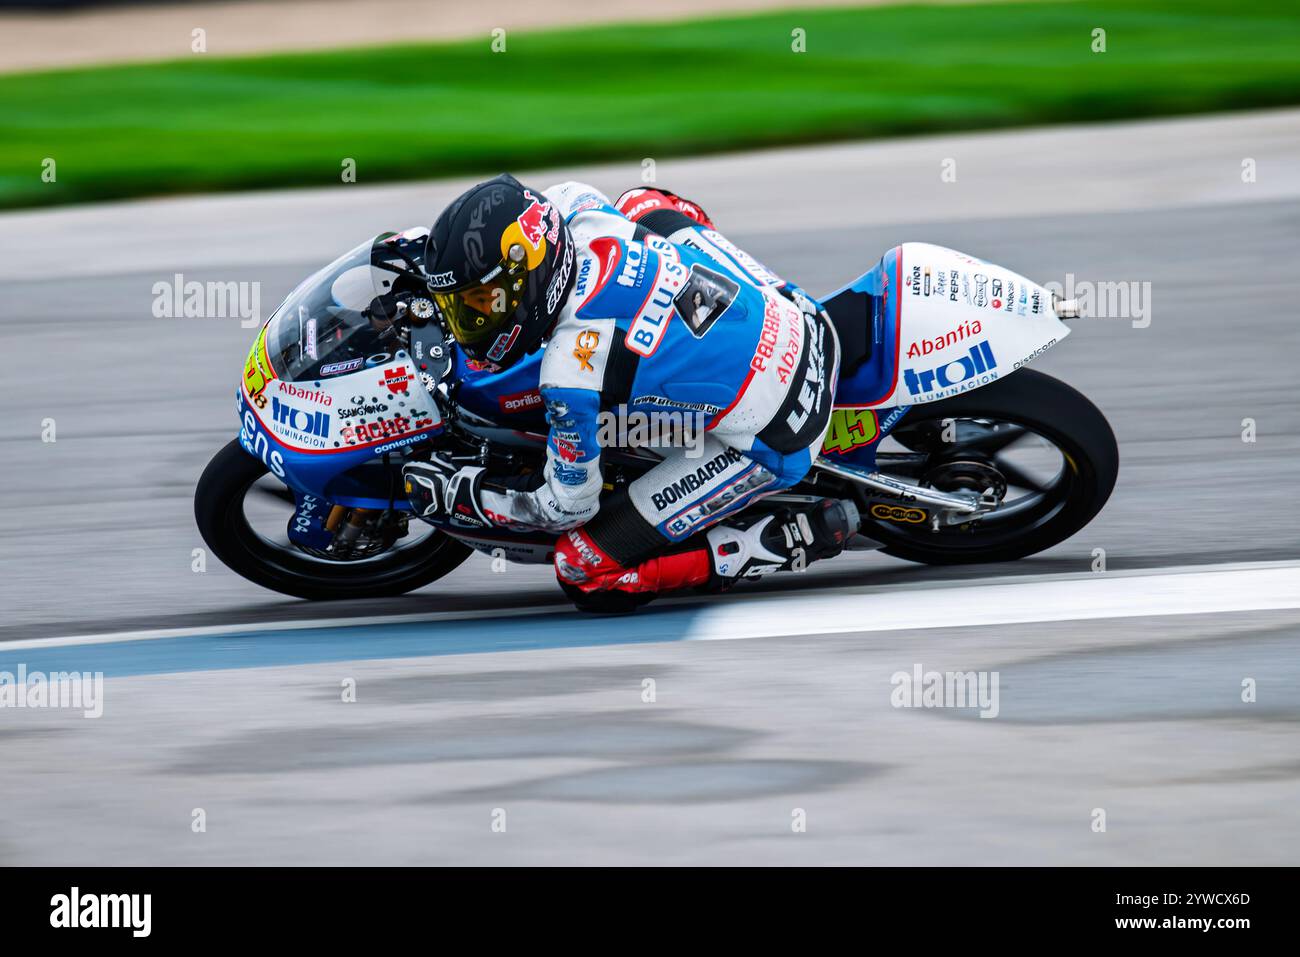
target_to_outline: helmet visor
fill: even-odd
[[[513,323],[515,314],[524,297],[527,279],[527,268],[520,264],[502,265],[487,281],[467,288],[433,293],[434,299],[456,341],[471,353],[481,353],[489,347],[499,334]]]

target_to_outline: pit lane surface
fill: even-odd
[[[916,238],[964,249],[1038,278],[1151,282],[1150,327],[1119,319],[1089,321],[1036,365],[1073,383],[1105,410],[1121,440],[1121,479],[1108,509],[1076,539],[1020,564],[960,570],[920,568],[873,555],[852,555],[753,590],[782,605],[829,587],[859,589],[864,624],[875,617],[880,586],[935,589],[888,632],[808,632],[735,642],[681,642],[693,606],[666,605],[636,619],[641,644],[607,648],[625,626],[571,619],[544,569],[495,574],[482,556],[414,597],[323,609],[269,594],[216,567],[193,573],[192,487],[209,454],[234,434],[232,391],[252,334],[235,319],[167,320],[150,316],[156,281],[261,281],[264,315],[301,276],[366,234],[430,219],[462,183],[172,200],[0,216],[0,302],[10,413],[0,429],[6,464],[0,551],[7,600],[3,663],[36,666],[55,649],[31,640],[199,626],[209,661],[192,671],[180,647],[148,673],[109,658],[104,718],[88,721],[60,711],[0,711],[8,772],[0,782],[0,861],[53,863],[571,861],[1294,863],[1300,849],[1293,723],[1297,613],[1284,604],[1097,620],[1036,619],[926,628],[926,608],[979,602],[987,589],[961,589],[986,576],[1093,576],[1094,549],[1105,548],[1107,569],[1165,583],[1168,567],[1294,559],[1300,539],[1293,503],[1300,428],[1293,357],[1300,342],[1293,291],[1300,209],[1300,112],[1280,111],[1242,116],[928,139],[660,163],[659,181],[707,204],[729,236],[817,292],[851,279],[892,243]],[[339,656],[263,661],[228,625],[459,610],[472,618],[539,605],[557,609],[547,620],[593,633],[588,646],[502,651],[500,622],[413,625],[414,642],[370,662],[360,640],[389,636],[384,624],[353,629]],[[890,707],[889,676],[920,662],[927,669],[996,669],[1003,675],[1000,719]],[[613,193],[640,175],[632,165],[575,172]],[[53,859],[38,835],[51,827],[70,838]],[[1107,834],[1089,830],[1094,807],[1111,808]],[[58,643],[64,666],[95,646]],[[808,833],[790,833],[794,808],[808,811]],[[189,830],[196,806],[212,821],[205,835]],[[1246,677],[1261,689],[1253,707],[1239,700]],[[339,701],[343,679],[357,680],[357,703]],[[507,833],[489,829],[495,807],[507,809]],[[55,419],[57,443],[40,441],[43,419]],[[1258,441],[1242,442],[1242,419],[1255,419]],[[940,179],[944,159],[956,160],[957,182]],[[1258,165],[1255,183],[1240,179],[1246,158]],[[655,680],[656,702],[642,701],[644,679]]]

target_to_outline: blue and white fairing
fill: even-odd
[[[1056,315],[1050,290],[1007,269],[950,249],[926,243],[905,243],[888,251],[872,270],[822,300],[835,319],[848,353],[855,323],[862,323],[861,345],[868,359],[841,370],[834,414],[822,452],[826,457],[868,469],[874,468],[879,440],[901,421],[909,408],[955,396],[997,380],[1029,363],[1071,332]]]
[[[391,493],[387,476],[379,482],[365,464],[441,433],[443,426],[440,410],[418,377],[417,362],[399,345],[392,320],[378,305],[391,288],[396,274],[382,268],[389,246],[404,241],[404,233],[360,245],[297,286],[262,328],[247,358],[237,397],[241,445],[296,492],[301,507],[304,495],[353,507],[384,508]]]

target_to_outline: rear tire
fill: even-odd
[[[244,497],[253,484],[268,471],[263,462],[244,451],[238,440],[233,440],[214,455],[202,475],[195,491],[195,516],[199,531],[212,553],[235,573],[261,586],[287,595],[310,600],[337,600],[400,595],[433,582],[459,566],[473,550],[438,531],[411,547],[394,549],[371,559],[355,562],[332,562],[316,559],[285,546],[279,546],[261,537],[252,528],[243,510]]]
[[[996,523],[973,523],[969,530],[946,529],[936,534],[923,525],[904,526],[871,518],[864,508],[863,533],[885,544],[882,552],[902,559],[934,565],[950,565],[1011,561],[1045,550],[1071,537],[1091,521],[1107,502],[1118,476],[1119,456],[1115,436],[1103,414],[1085,396],[1065,383],[1031,369],[1021,369],[988,385],[951,398],[916,406],[907,413],[896,432],[903,434],[918,423],[948,419],[985,419],[1018,424],[1052,442],[1064,457],[1057,502],[1030,525],[998,529]]]

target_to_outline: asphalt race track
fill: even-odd
[[[866,269],[888,245],[914,238],[963,249],[1041,280],[1149,282],[1149,320],[1089,318],[1035,366],[1078,386],[1107,413],[1121,442],[1121,479],[1108,509],[1072,541],[1016,565],[936,569],[855,553],[712,603],[669,601],[624,621],[573,615],[545,569],[512,567],[500,575],[479,555],[446,579],[404,599],[315,606],[262,590],[218,566],[193,572],[193,485],[210,455],[236,433],[233,393],[253,333],[236,318],[158,319],[151,314],[156,281],[260,282],[263,317],[301,277],[373,232],[430,220],[465,181],[336,189],[175,199],[0,215],[0,332],[6,357],[1,546],[6,617],[0,627],[0,670],[103,670],[103,717],[64,710],[0,709],[0,864],[464,863],[1296,864],[1300,857],[1297,681],[1300,677],[1300,523],[1295,506],[1300,445],[1300,317],[1294,290],[1300,251],[1300,110],[1232,116],[982,134],[658,162],[658,182],[702,202],[732,239],[813,291],[829,291]],[[999,674],[999,714],[892,707],[891,675],[922,668]],[[520,176],[539,185],[576,175],[614,193],[638,180],[640,163]]]

